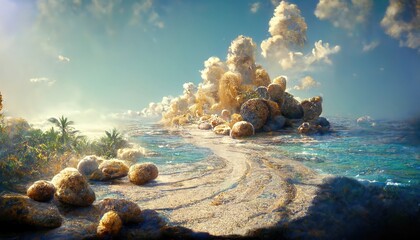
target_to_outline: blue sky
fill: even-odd
[[[201,83],[200,71],[204,68],[203,62],[213,55],[226,60],[227,51],[232,41],[239,35],[251,37],[256,44],[256,62],[266,68],[272,79],[280,75],[287,75],[290,92],[302,99],[316,95],[324,96],[324,115],[342,115],[354,117],[368,115],[378,118],[397,118],[414,116],[420,113],[418,101],[420,89],[420,1],[373,1],[369,0],[349,1],[345,0],[325,1],[287,1],[291,4],[296,4],[307,26],[306,43],[302,48],[295,47],[291,50],[310,56],[316,42],[328,43],[331,49],[337,46],[336,51],[317,61],[309,67],[297,64],[285,70],[276,59],[265,58],[261,54],[260,42],[271,37],[269,30],[269,22],[279,1],[233,0],[206,1],[202,0],[148,0],[144,1],[92,0],[61,1],[57,0],[22,1],[0,0],[0,90],[4,96],[7,114],[28,118],[47,117],[75,112],[104,113],[132,110],[139,111],[151,102],[157,102],[167,95],[177,96],[182,93],[182,84],[186,82]],[[313,79],[311,87],[298,87],[304,77]],[[388,9],[390,9],[386,23],[382,23]],[[352,2],[361,2],[358,6]]]

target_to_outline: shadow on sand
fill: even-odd
[[[414,189],[408,189],[393,187],[382,188],[375,186],[366,186],[353,179],[342,177],[332,177],[325,180],[321,185],[305,217],[291,221],[287,219],[289,215],[286,209],[278,209],[285,217],[273,227],[252,230],[245,236],[213,236],[207,233],[198,233],[186,228],[171,225],[161,218],[158,213],[152,210],[143,211],[143,221],[138,224],[125,226],[114,239],[247,239],[407,239],[417,235],[420,224],[419,197],[420,193]],[[60,212],[66,220],[60,228],[47,230],[28,229],[24,231],[19,227],[8,226],[3,223],[0,228],[0,239],[95,239],[96,226],[99,216],[93,207],[89,208],[74,210],[61,207]]]

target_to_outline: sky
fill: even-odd
[[[280,9],[278,0],[217,0],[213,1],[195,0],[144,0],[134,1],[110,0],[0,0],[0,91],[3,95],[5,112],[9,115],[23,117],[30,120],[63,115],[84,117],[82,121],[100,120],[112,116],[117,118],[144,109],[151,102],[160,102],[164,96],[177,96],[182,94],[184,82],[201,83],[200,71],[204,69],[204,63],[209,57],[216,56],[225,62],[230,44],[237,36],[242,35],[252,38],[256,46],[255,55],[256,62],[264,67],[272,79],[281,75],[287,76],[288,91],[301,99],[319,95],[323,96],[323,114],[327,116],[343,116],[356,117],[367,115],[377,118],[406,118],[420,115],[420,1],[327,0],[314,1],[300,0],[290,0]],[[297,21],[290,24],[300,34],[278,42],[277,36],[283,36],[276,20],[285,16]]]

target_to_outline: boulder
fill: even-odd
[[[45,203],[34,201],[26,196],[22,195],[10,194],[0,195],[0,223],[8,225],[19,225],[30,227],[52,228],[56,228],[62,225],[63,219],[60,214],[59,211],[55,205],[49,203]]]
[[[157,178],[158,174],[158,168],[152,163],[143,163],[141,164],[135,164],[130,167],[128,174],[129,180],[133,183],[137,185],[142,185],[148,182]]]
[[[243,120],[248,122],[252,124],[255,130],[258,130],[262,128],[265,124],[270,114],[270,112],[269,108],[263,99],[254,98],[249,100],[244,103],[241,107],[240,113],[243,118]]]
[[[303,109],[299,101],[294,98],[294,96],[289,93],[285,92],[283,96],[284,97],[282,106],[281,107],[281,111],[283,116],[289,119],[302,119],[304,114]]]
[[[322,134],[328,132],[330,129],[330,123],[327,119],[323,117],[319,117],[310,124],[314,125],[318,132]]]
[[[91,156],[87,156],[80,160],[77,166],[77,169],[80,173],[89,178],[90,175],[98,169],[99,165],[98,157],[93,155]]]
[[[120,159],[130,161],[137,161],[137,159],[138,159],[145,156],[146,154],[146,150],[143,148],[139,146],[135,146],[137,147],[129,148],[124,148],[118,149],[117,154],[117,158]]]
[[[284,92],[284,90],[280,84],[273,83],[269,85],[268,86],[267,88],[270,99],[270,100],[278,102],[281,102],[283,98]]]
[[[263,128],[264,131],[268,132],[281,130],[285,125],[286,123],[286,119],[284,116],[280,115],[277,116],[272,119],[269,119],[266,124]]]
[[[222,124],[217,126],[213,129],[213,132],[218,135],[229,135],[231,129],[229,125],[227,124]]]
[[[122,222],[118,214],[114,211],[109,211],[104,214],[100,220],[99,224],[97,228],[97,235],[100,237],[104,237],[113,236],[117,235],[120,231],[122,227]]]
[[[103,181],[115,179],[120,178],[127,176],[129,168],[128,167],[123,161],[119,160],[111,159],[113,160],[104,160],[99,166],[97,171],[90,175],[90,179],[92,180],[96,180]]]
[[[301,104],[303,111],[303,120],[306,121],[311,121],[316,119],[321,115],[322,111],[322,97],[318,96],[316,97],[315,97],[302,101]]]
[[[258,87],[256,90],[255,90],[258,95],[260,98],[268,100],[269,98],[268,90],[267,87],[263,86]]]
[[[123,223],[138,223],[142,220],[141,216],[141,212],[142,212],[139,206],[135,203],[131,201],[123,199],[106,198],[98,202],[96,205],[97,207],[101,212],[103,214],[110,211],[115,211],[119,216]]]
[[[246,121],[242,121],[235,123],[232,128],[230,135],[233,138],[240,138],[247,137],[251,136],[255,134],[254,128],[252,124]]]
[[[55,196],[60,202],[76,206],[88,206],[92,204],[95,200],[95,194],[86,179],[77,169],[73,168],[64,168],[61,172],[54,176],[51,182],[55,186],[56,190]]]
[[[208,130],[212,129],[212,125],[210,123],[206,122],[202,122],[198,124],[198,129],[204,130]]]
[[[36,201],[43,202],[44,202],[48,201],[52,199],[56,190],[53,184],[47,181],[44,180],[40,180],[35,182],[27,189],[27,196]]]
[[[273,78],[273,82],[274,84],[278,84],[282,87],[283,91],[283,93],[286,89],[286,78],[282,76],[280,76],[278,77],[274,79]]]

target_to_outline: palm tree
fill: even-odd
[[[105,131],[105,136],[101,138],[100,142],[102,155],[111,158],[116,156],[117,150],[125,146],[127,143],[123,138],[121,134],[122,133],[119,133],[117,129],[116,130],[115,128],[110,131]]]
[[[62,116],[59,118],[51,118],[47,120],[52,123],[61,131],[61,135],[60,138],[63,145],[67,145],[70,138],[80,131],[74,130],[75,129],[71,126],[75,124],[74,123],[73,121],[69,121],[66,117]]]

